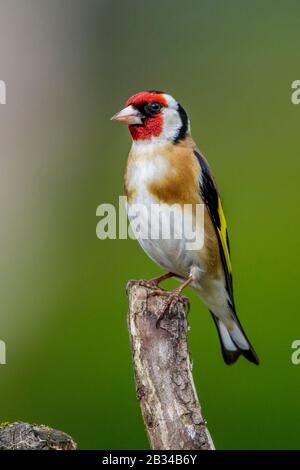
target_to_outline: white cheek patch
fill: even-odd
[[[163,118],[163,129],[160,136],[163,140],[174,140],[178,134],[179,131],[182,125],[182,122],[178,112],[177,109],[169,108],[165,108],[162,110]]]
[[[170,95],[166,94],[163,95],[167,103],[169,108],[177,109],[177,103],[175,99]]]

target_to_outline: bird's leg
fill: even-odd
[[[132,281],[132,283],[136,284],[143,287],[150,288],[150,289],[157,288],[161,282],[174,276],[174,274],[170,272],[167,273],[158,277],[153,278],[149,280],[144,280]],[[158,291],[165,292],[163,289],[157,289]]]
[[[170,292],[165,291],[161,289],[155,290],[149,293],[149,296],[161,295],[167,297],[166,304],[163,311],[159,317],[157,321],[157,327],[158,327],[166,311],[172,311],[177,303],[180,302],[189,308],[189,299],[181,295],[182,290],[193,282],[193,278],[189,277],[187,280],[182,283],[179,287],[174,290]]]
[[[156,287],[163,281],[168,279],[175,276],[174,275],[174,274],[170,272],[169,272],[165,274],[151,279],[148,281],[146,281],[146,285],[147,283],[151,288]]]

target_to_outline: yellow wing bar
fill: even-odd
[[[232,272],[232,269],[230,255],[229,250],[227,232],[227,226],[225,217],[220,197],[218,199],[218,211],[220,219],[220,223],[221,227],[217,227],[218,231],[224,252],[227,266],[230,273]]]

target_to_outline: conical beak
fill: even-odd
[[[142,118],[142,114],[135,108],[131,105],[129,105],[116,114],[111,118],[112,121],[116,121],[123,122],[129,125],[139,124],[143,124]]]

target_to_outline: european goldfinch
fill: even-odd
[[[127,163],[124,184],[128,208],[134,204],[142,204],[150,210],[152,205],[159,205],[162,214],[175,204],[180,208],[187,204],[192,208],[198,204],[204,204],[204,242],[202,248],[197,250],[186,250],[186,240],[173,237],[166,239],[162,237],[138,239],[148,256],[164,269],[168,273],[146,283],[154,287],[172,275],[183,282],[170,296],[171,303],[181,299],[181,291],[190,284],[197,292],[209,309],[218,331],[224,360],[228,364],[233,364],[241,354],[254,364],[259,364],[259,359],[246,336],[237,316],[234,303],[229,243],[226,222],[216,183],[206,160],[198,149],[191,135],[189,119],[183,107],[170,95],[160,91],[148,91],[135,94],[127,102],[125,108],[111,118],[128,124],[133,141]],[[160,223],[152,216],[149,223],[153,226]],[[173,227],[176,231],[176,216]]]

